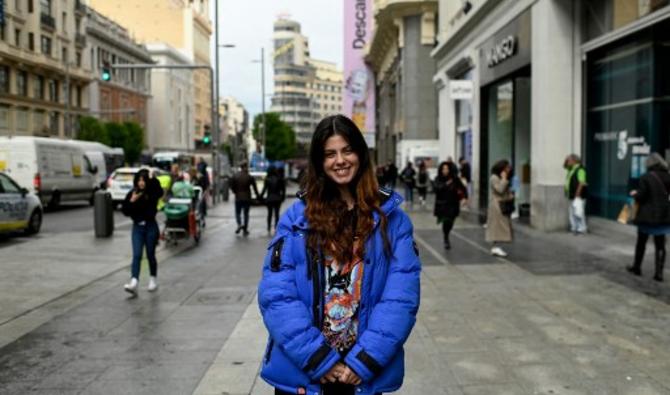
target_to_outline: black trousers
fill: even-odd
[[[276,202],[268,202],[266,203],[268,212],[267,217],[267,226],[268,232],[271,228],[272,220],[273,215],[274,217],[274,228],[276,228],[278,223],[280,209],[282,202],[280,201]]]
[[[455,219],[454,217],[444,217],[442,223],[442,228],[444,240],[445,244],[449,242],[449,235],[454,225]]]
[[[347,385],[338,383],[327,384],[323,385],[323,395],[355,395],[355,387],[351,385]],[[278,389],[275,389],[275,395],[294,395],[287,392],[282,391]],[[376,395],[382,395],[381,393]]]
[[[637,240],[635,250],[634,266],[639,268],[641,265],[645,254],[646,246],[647,242],[649,238],[649,234],[638,231]],[[653,235],[656,253],[665,256],[665,235]]]

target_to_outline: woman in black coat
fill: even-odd
[[[280,208],[282,203],[285,199],[286,195],[286,186],[283,177],[281,177],[277,168],[270,166],[267,171],[266,177],[262,191],[260,195],[263,197],[268,210],[267,219],[267,230],[269,234],[273,228],[276,229],[279,217]],[[272,218],[274,215],[274,228],[272,226]]]
[[[434,215],[438,218],[438,223],[442,223],[442,227],[444,239],[444,249],[451,249],[449,234],[453,227],[455,219],[459,215],[461,202],[467,198],[467,190],[459,178],[457,169],[454,163],[448,162],[442,162],[439,166],[437,175],[434,181],[435,200]]]
[[[634,221],[638,228],[638,233],[633,266],[626,267],[628,271],[636,275],[641,276],[641,266],[649,236],[653,236],[655,247],[655,271],[654,280],[663,282],[663,271],[666,255],[665,244],[666,234],[670,234],[670,174],[668,170],[668,165],[659,153],[652,153],[646,161],[647,172],[640,179],[638,189],[630,193],[640,205]]]

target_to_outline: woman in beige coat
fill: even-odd
[[[492,243],[491,254],[495,256],[505,257],[507,254],[502,248],[497,245],[499,243],[512,242],[513,238],[512,226],[510,216],[511,213],[505,214],[501,207],[501,203],[506,202],[513,202],[514,198],[514,194],[510,189],[510,181],[512,168],[509,161],[505,160],[499,160],[491,169],[492,174],[490,181],[489,203],[487,213],[487,218],[486,241]]]

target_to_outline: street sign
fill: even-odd
[[[452,100],[470,100],[473,98],[474,88],[472,80],[449,80],[449,95]]]

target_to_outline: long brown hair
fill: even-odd
[[[354,257],[363,257],[365,252],[365,243],[374,229],[373,212],[378,212],[385,250],[388,250],[388,238],[386,232],[387,219],[380,207],[380,197],[373,164],[370,158],[367,145],[358,127],[348,118],[342,115],[336,115],[325,118],[317,125],[311,142],[308,167],[305,181],[306,201],[306,216],[310,226],[308,238],[308,246],[313,251],[321,250],[332,257],[340,264],[350,264]],[[341,198],[338,187],[326,174],[323,166],[325,157],[325,142],[334,135],[338,135],[345,139],[359,159],[359,169],[348,186],[355,201],[356,224],[354,228],[346,215],[341,215],[349,209]],[[355,238],[360,242],[354,244]]]

